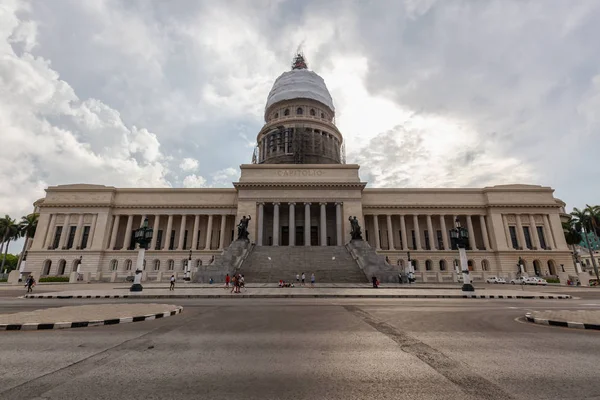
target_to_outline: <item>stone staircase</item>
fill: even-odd
[[[315,273],[317,283],[351,283],[368,282],[366,276],[352,257],[345,246],[313,246],[309,247],[301,246],[256,246],[253,251],[243,263],[240,270],[248,283],[275,283],[282,279],[286,281],[295,281],[296,274],[306,273],[306,282],[310,283],[310,274]]]

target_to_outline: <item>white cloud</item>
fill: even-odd
[[[199,165],[198,161],[196,159],[188,158],[184,158],[180,164],[179,167],[184,171],[196,171]]]
[[[230,167],[218,171],[211,175],[212,181],[211,186],[216,187],[231,187],[232,182],[238,178],[240,174],[239,169]]]
[[[193,174],[186,176],[183,180],[183,186],[187,188],[197,188],[206,187],[206,179],[201,176]]]

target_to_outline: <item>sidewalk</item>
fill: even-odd
[[[489,299],[571,299],[569,295],[508,289],[498,290],[489,289],[472,292],[463,292],[455,288],[447,289],[420,289],[386,288],[373,289],[368,287],[360,288],[303,287],[287,288],[272,287],[262,288],[249,287],[240,294],[231,293],[230,290],[222,287],[196,288],[181,288],[181,284],[175,291],[170,291],[166,288],[151,288],[145,287],[143,292],[130,292],[128,288],[123,288],[107,290],[76,290],[24,295],[25,298],[127,298],[466,298]]]
[[[600,330],[600,310],[553,310],[551,311],[536,311],[526,314],[527,321],[534,323],[548,325],[582,329]]]
[[[59,329],[117,324],[142,321],[168,317],[182,312],[183,307],[174,305],[149,303],[147,304],[123,304],[116,307],[111,304],[73,306],[42,309],[34,311],[0,315],[0,330],[34,330]]]

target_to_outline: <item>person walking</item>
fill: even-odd
[[[245,286],[245,279],[243,273],[240,278],[240,288],[244,288],[244,291],[248,291],[247,290]]]
[[[372,282],[373,288],[378,288],[378,282],[376,277],[374,276],[372,276]]]
[[[302,272],[301,279],[301,286],[305,286],[305,274],[306,273]]]
[[[169,290],[172,291],[174,291],[175,283],[175,277],[173,274],[170,279],[170,286]]]
[[[313,272],[311,275],[311,288],[314,288],[315,281],[316,277],[315,279],[315,275]]]
[[[35,284],[35,280],[32,275],[29,275],[25,285],[27,288],[27,293],[28,293],[32,292],[32,288]]]
[[[225,278],[225,289],[229,288],[231,278],[230,277],[228,273]]]
[[[299,284],[300,282],[300,276],[297,272],[296,277],[296,283]]]
[[[237,281],[235,273],[231,278],[231,288],[230,293],[235,292],[233,291],[237,292],[236,289],[236,285]]]

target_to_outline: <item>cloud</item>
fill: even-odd
[[[187,188],[197,188],[206,187],[206,179],[201,176],[200,176],[193,174],[186,176],[183,180],[183,186]]]
[[[198,161],[192,158],[184,158],[179,166],[183,171],[196,171],[199,165]]]

